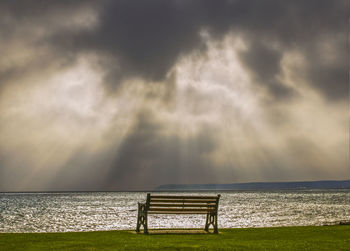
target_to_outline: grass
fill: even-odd
[[[151,231],[149,235],[140,234],[136,234],[132,231],[111,231],[89,232],[49,233],[0,233],[0,250],[158,250],[190,250],[194,249],[209,250],[350,250],[350,225],[338,226],[318,226],[296,227],[257,228],[237,229],[221,229],[218,235],[199,233],[199,231],[183,231],[170,233],[165,231]]]

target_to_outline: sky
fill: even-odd
[[[284,1],[272,0],[115,0],[87,1],[77,0],[25,0],[1,0],[0,8],[0,191],[127,190],[147,190],[163,184],[189,184],[350,179],[349,154],[349,1],[335,0]]]

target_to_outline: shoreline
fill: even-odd
[[[218,228],[223,230],[244,229],[260,229],[279,228],[283,228],[304,227],[314,227],[335,226],[344,226],[350,225],[350,219],[349,221],[345,220],[346,221],[341,221],[331,222],[320,225],[300,225],[272,226],[268,226],[246,227],[224,227]],[[97,230],[75,231],[71,231],[49,232],[0,232],[0,236],[2,234],[46,234],[67,233],[81,233],[102,232],[109,232],[118,231],[135,232],[134,228],[132,229],[119,229],[101,230]],[[166,230],[164,231],[171,230],[177,231],[184,230],[201,230],[201,228],[154,228],[148,230],[152,230],[159,231]]]
[[[339,220],[341,221],[329,222],[325,223],[321,225],[300,225],[272,226],[268,226],[246,227],[222,227],[218,229],[222,229],[225,230],[242,229],[258,229],[279,228],[283,228],[304,227],[314,227],[335,226],[345,226],[349,225],[350,227],[350,220]],[[124,229],[102,230],[97,230],[75,231],[71,231],[49,232],[0,232],[0,236],[2,234],[46,234],[67,233],[80,233],[101,232],[105,232],[122,231],[131,232],[135,231],[134,228],[132,229]],[[153,230],[159,231],[163,230],[176,230],[174,231],[181,230],[201,230],[201,228],[154,228],[149,230]]]

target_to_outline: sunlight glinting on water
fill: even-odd
[[[0,193],[0,232],[55,232],[109,230],[124,229],[134,229],[136,225],[137,202],[145,202],[146,193],[126,192],[88,192],[84,193]],[[274,226],[317,225],[334,224],[340,221],[350,221],[350,190],[335,190],[327,191],[319,190],[315,191],[239,192],[221,192],[222,196],[219,205],[219,228],[265,227]],[[203,228],[205,223],[205,215],[149,215],[149,228]],[[197,193],[185,193],[189,194],[199,194]]]

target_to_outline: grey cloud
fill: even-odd
[[[345,53],[348,49],[346,43],[346,35],[342,34],[334,43],[337,45],[329,44],[332,50],[331,55],[327,55],[324,51],[310,50],[306,53],[308,62],[305,71],[306,76],[312,85],[314,87],[324,92],[327,97],[332,100],[337,100],[339,99],[344,100],[349,97],[348,72],[348,58],[346,53]],[[328,57],[334,58],[333,60],[328,59]]]
[[[40,20],[32,24],[44,23],[50,13],[60,13],[62,20],[68,15],[73,15],[68,9],[89,6],[99,13],[99,24],[93,30],[75,31],[60,31],[41,43],[51,46],[57,53],[57,58],[93,51],[106,59],[102,61],[107,74],[106,84],[113,88],[121,83],[124,78],[139,77],[153,81],[162,81],[180,56],[197,49],[204,50],[205,46],[199,34],[204,29],[210,32],[212,39],[220,39],[229,32],[241,36],[248,42],[255,41],[248,51],[242,56],[242,60],[256,78],[264,80],[255,84],[266,84],[272,95],[278,97],[285,97],[292,92],[275,80],[274,76],[280,72],[280,59],[288,50],[297,50],[305,56],[307,66],[305,75],[313,87],[320,91],[331,100],[343,99],[347,97],[347,80],[346,37],[349,2],[340,0],[332,1],[327,0],[317,1],[223,1],[195,0],[191,1],[177,0],[169,1],[155,0],[145,1],[127,0],[107,1],[78,1],[23,2],[1,1],[1,12],[16,18],[11,19],[17,26],[35,20]],[[327,42],[337,56],[336,61],[328,62],[322,60],[322,52],[316,50],[317,44],[321,41]],[[11,30],[11,24],[2,21],[1,28],[6,23],[6,34]],[[269,43],[278,45],[278,49],[270,50]],[[261,53],[266,56],[264,65]],[[261,48],[259,40],[266,45]]]
[[[236,2],[236,14],[234,18],[234,28],[242,32],[248,41],[254,41],[260,43],[271,44],[279,49],[275,49],[279,56],[275,55],[275,58],[280,58],[286,52],[295,50],[304,56],[306,67],[305,69],[298,69],[301,75],[306,75],[308,81],[312,87],[319,91],[330,100],[345,100],[348,96],[348,86],[346,73],[347,71],[347,55],[343,52],[347,51],[346,36],[348,12],[350,5],[348,1],[326,1],[240,1]],[[262,69],[260,54],[254,52],[254,45],[251,52],[248,51],[243,59],[249,58],[251,63],[251,69],[255,75],[259,75],[260,69]],[[327,43],[333,53],[336,60],[331,61],[323,60],[326,52],[318,49],[319,43]],[[274,88],[270,88],[271,91],[284,95],[286,90],[279,85],[273,84]],[[272,62],[272,66],[276,66],[274,60]],[[267,59],[266,64],[271,63]],[[271,82],[267,81],[268,86]],[[278,91],[279,87],[282,92]],[[257,64],[258,67],[253,67]]]
[[[281,62],[282,56],[280,52],[274,49],[268,47],[258,42],[254,42],[249,46],[249,50],[239,53],[242,63],[249,69],[254,80],[257,83],[266,85],[269,91],[276,97],[285,98],[293,94],[293,90],[285,85],[278,80],[278,75],[281,71]]]
[[[344,1],[245,1],[174,1],[154,0],[145,2],[143,1],[106,1],[100,13],[100,25],[90,33],[74,34],[70,36],[64,35],[63,41],[68,44],[84,50],[95,50],[117,61],[112,61],[112,73],[118,79],[111,78],[112,85],[120,82],[121,76],[138,76],[151,80],[162,80],[179,57],[194,49],[205,48],[198,33],[203,29],[209,30],[213,39],[219,39],[229,31],[242,35],[249,41],[256,41],[243,58],[245,62],[255,76],[264,78],[262,82],[257,81],[257,84],[266,84],[273,95],[284,97],[292,92],[275,80],[274,76],[280,72],[280,59],[286,51],[293,49],[303,53],[309,68],[308,72],[310,83],[324,94],[331,99],[345,98],[347,82],[346,75],[346,57],[343,53],[346,49],[346,36],[341,35],[346,32],[348,3]],[[322,52],[317,54],[313,45],[318,44],[320,39],[328,41],[333,49],[339,56],[336,62],[329,63],[325,62],[320,63]],[[271,50],[268,46],[262,47],[259,42],[279,44],[279,49]],[[331,40],[323,35],[330,37],[339,37],[335,40]],[[261,56],[265,56],[264,63]]]
[[[52,73],[53,68],[57,69],[69,66],[76,61],[76,55],[73,53],[63,53],[58,50],[55,45],[45,40],[53,34],[59,32],[58,28],[63,19],[67,16],[71,17],[78,9],[92,5],[92,1],[86,1],[82,2],[74,1],[30,1],[0,1],[0,50],[2,56],[0,60],[1,69],[0,70],[0,92],[8,85],[12,85],[20,83],[32,84],[36,81],[27,81],[32,76],[41,77],[46,76]]]
[[[176,61],[179,56],[199,46],[200,41],[199,32],[199,25],[193,8],[186,8],[181,2],[156,0],[148,1],[122,1],[109,1],[105,3],[100,13],[100,25],[94,30],[90,32],[67,34],[63,34],[53,38],[53,42],[66,49],[76,51],[95,51],[101,54],[109,60],[111,71],[109,71],[109,82],[115,82],[111,84],[118,85],[122,78],[136,76],[155,81],[163,80],[168,71]]]

